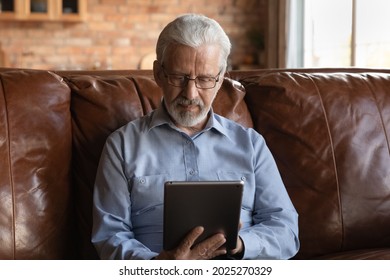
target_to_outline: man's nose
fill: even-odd
[[[191,79],[189,79],[183,91],[183,95],[188,99],[191,100],[195,99],[199,96],[199,92],[197,87],[196,86],[195,80]]]

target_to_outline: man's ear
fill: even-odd
[[[162,69],[160,64],[156,59],[153,64],[153,70],[154,78],[156,82],[159,87],[162,87],[162,76],[160,76],[164,73],[162,73]]]

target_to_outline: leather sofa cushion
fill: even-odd
[[[72,257],[72,245],[70,241],[72,211],[70,195],[71,134],[71,120],[69,111],[70,99],[70,88],[56,75],[43,71],[16,71],[0,72],[0,174],[0,259],[64,259]]]
[[[316,258],[316,259],[327,260],[390,260],[390,248],[371,248],[369,249],[354,250],[348,251],[344,251],[336,253],[334,253],[326,255],[322,255]]]
[[[213,108],[215,113],[219,114],[236,122],[244,126],[253,128],[253,123],[252,118],[248,110],[247,105],[244,100],[245,96],[245,89],[242,84],[237,81],[231,79],[226,77],[213,103]]]
[[[71,107],[73,134],[73,183],[75,187],[77,222],[83,238],[78,246],[83,254],[82,258],[93,259],[98,258],[90,240],[92,221],[92,195],[96,171],[101,151],[106,139],[113,131],[129,122],[150,112],[160,104],[162,95],[161,91],[155,82],[151,73],[147,75],[93,75],[68,73],[65,78],[72,91],[72,102]],[[244,101],[245,92],[241,84],[226,77],[213,105],[215,112],[241,123],[246,126],[252,126],[251,117]]]
[[[331,252],[347,251],[351,249],[390,247],[390,167],[389,147],[390,125],[390,75],[375,73],[304,73],[280,72],[267,74],[242,80],[247,92],[245,100],[252,115],[255,127],[265,138],[276,160],[286,186],[300,216],[299,225],[305,231],[300,231],[301,249],[296,257],[305,259],[325,255]]]
[[[91,242],[92,218],[92,198],[94,182],[101,151],[107,138],[113,131],[129,122],[146,114],[158,105],[160,98],[157,86],[147,77],[104,76],[74,75],[65,78],[72,90],[72,102],[71,107],[73,134],[73,184],[75,188],[76,221],[79,228],[80,243],[78,246],[82,259],[97,259],[97,254]],[[139,90],[139,86],[143,88],[142,95]]]

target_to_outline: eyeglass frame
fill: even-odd
[[[215,88],[218,82],[219,82],[221,71],[222,73],[222,69],[220,70],[216,76],[198,76],[194,78],[190,78],[188,75],[172,74],[168,74],[165,69],[163,64],[161,64],[161,67],[163,71],[164,75],[167,79],[168,84],[175,87],[185,88],[188,84],[189,81],[194,81],[195,83],[196,88],[206,90]],[[211,87],[203,88],[205,87],[199,87],[197,82],[199,78],[204,78],[213,79],[214,81],[214,85]],[[172,77],[173,76],[180,77],[184,78],[183,85],[176,85],[171,82],[170,81],[170,77]]]

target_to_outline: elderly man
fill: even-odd
[[[210,107],[223,81],[231,46],[229,39],[221,27],[216,21],[201,15],[189,14],[179,17],[165,27],[159,37],[156,49],[158,58],[154,63],[154,77],[164,94],[161,106],[151,113],[120,128],[109,137],[102,153],[96,179],[94,195],[94,223],[92,240],[101,258],[108,259],[205,259],[222,258],[245,259],[288,259],[295,255],[299,247],[297,221],[298,217],[284,186],[274,160],[261,135],[214,113]],[[163,250],[163,187],[165,181],[238,180],[246,178],[241,213],[241,226],[236,248],[228,252],[224,246],[226,240],[224,234],[218,233],[195,245],[195,240],[201,235],[204,229],[201,224],[193,229],[175,249],[168,251]]]

